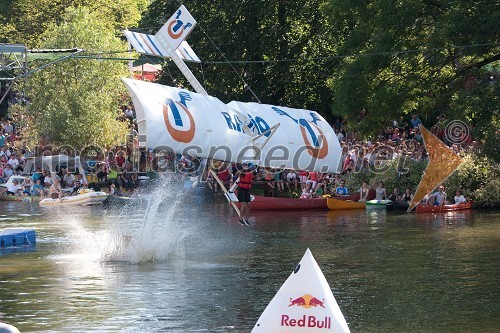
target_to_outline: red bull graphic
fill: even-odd
[[[190,94],[186,92],[179,92],[180,100],[175,102],[170,98],[166,98],[164,103],[162,104],[163,116],[168,132],[173,139],[178,142],[187,143],[191,142],[193,139],[195,134],[196,128],[193,116],[189,110],[186,102],[192,100]],[[180,110],[182,110],[189,120],[189,126],[185,126],[181,115]],[[170,121],[170,116],[174,119],[175,128]],[[178,129],[175,127],[188,127],[186,130],[182,129]]]
[[[292,318],[288,315],[282,315],[281,320],[281,326],[290,327],[320,328],[329,329],[331,328],[332,317],[326,316],[322,319],[312,315],[304,315],[298,319],[296,318]]]
[[[286,112],[276,107],[271,108],[280,115],[288,117],[300,126],[301,134],[308,152],[311,156],[316,158],[321,159],[325,158],[328,154],[328,142],[325,135],[317,125],[317,122],[320,121],[315,112],[310,112],[311,119],[310,121],[303,118],[296,119],[291,116]],[[308,139],[311,138],[312,142]]]
[[[302,296],[295,299],[290,298],[290,302],[289,307],[294,306],[300,306],[305,308],[320,307],[325,308],[324,301],[324,299],[321,301],[317,298],[309,294],[306,294]]]
[[[183,35],[184,31],[193,26],[191,22],[184,23],[181,18],[182,13],[182,9],[179,9],[176,14],[175,18],[169,23],[168,22],[167,31],[168,35],[173,39],[177,39],[181,37]]]
[[[320,328],[330,329],[331,327],[332,318],[329,316],[320,317],[313,315],[303,315],[300,317],[293,317],[287,314],[281,314],[281,326],[290,327]],[[314,296],[309,294],[306,294],[301,296],[294,299],[290,297],[288,307],[301,307],[307,309],[320,307],[321,308],[326,308],[325,306],[324,299],[321,300]]]

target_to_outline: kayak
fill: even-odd
[[[392,201],[390,200],[370,200],[366,202],[366,205],[367,209],[370,208],[374,209],[379,208],[385,209],[386,208],[388,204],[392,203]]]
[[[327,198],[327,205],[330,210],[352,209],[365,209],[366,207],[366,203],[364,202],[359,202],[348,200],[339,200],[335,198],[329,198],[331,197]]]
[[[467,202],[458,204],[453,204],[440,206],[418,205],[416,208],[416,213],[436,213],[453,211],[471,209],[473,204],[472,200]]]
[[[250,206],[251,210],[294,210],[317,209],[327,209],[327,198],[313,198],[309,199],[291,198],[267,197],[258,195],[254,195],[254,199],[251,201]],[[237,204],[239,208],[241,205],[238,201]]]

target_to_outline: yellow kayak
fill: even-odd
[[[327,197],[327,205],[330,210],[334,210],[353,209],[366,209],[366,203],[364,202],[360,202],[348,200],[341,200],[329,197],[328,199]]]

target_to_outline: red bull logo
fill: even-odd
[[[332,318],[329,316],[319,317],[312,315],[303,315],[299,317],[294,318],[284,313],[281,317],[281,326],[290,327],[318,328],[330,329],[331,327]],[[309,294],[306,294],[301,296],[294,299],[290,298],[288,307],[301,307],[307,309],[320,307],[321,308],[326,308],[325,306],[324,299],[321,300],[314,296]]]
[[[300,306],[305,308],[320,307],[325,308],[324,302],[324,298],[322,301],[315,297],[309,294],[307,294],[302,296],[295,299],[290,298],[290,302],[289,307],[294,306]]]

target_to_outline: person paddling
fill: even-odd
[[[240,215],[239,222],[243,225],[251,225],[248,221],[248,215],[250,211],[250,203],[251,199],[250,194],[250,190],[252,185],[253,175],[252,171],[250,169],[250,165],[246,162],[242,162],[242,170],[237,173],[239,177],[238,186],[238,199],[241,204]]]

